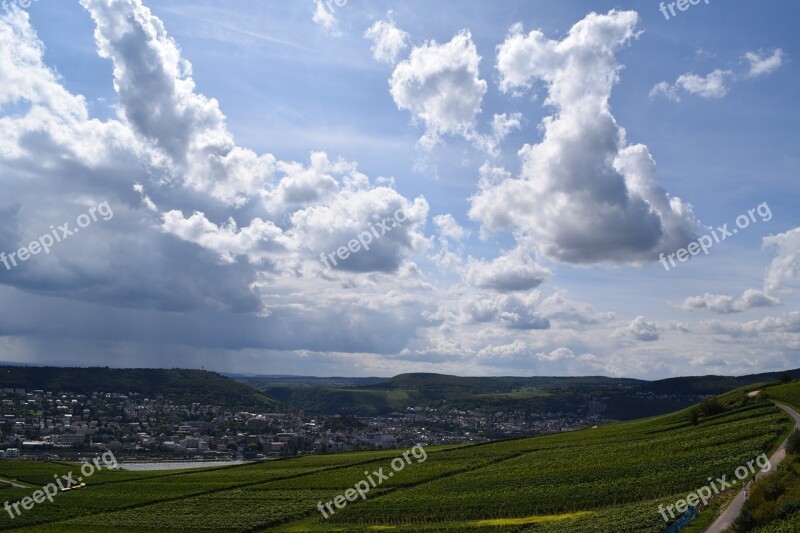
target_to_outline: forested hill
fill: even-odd
[[[86,394],[101,392],[126,394],[137,393],[151,397],[162,395],[182,404],[195,402],[233,408],[257,408],[263,410],[274,410],[280,405],[276,400],[244,384],[210,371],[179,369],[116,369],[104,367],[79,368],[14,366],[0,366],[0,388],[23,388],[29,390],[41,389],[47,391]]]

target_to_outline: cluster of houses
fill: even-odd
[[[538,414],[515,412],[488,413],[423,407],[409,408],[402,412],[376,417],[320,416],[306,412],[262,413],[230,410],[217,405],[183,404],[164,396],[150,398],[134,393],[127,394],[96,392],[84,395],[70,392],[0,388],[0,459],[18,457],[36,458],[63,456],[89,450],[112,450],[119,456],[158,458],[218,458],[255,459],[304,454],[409,446],[417,443],[434,444],[481,442],[498,438],[565,431],[597,422],[599,417],[577,418],[561,413]],[[592,410],[594,415],[602,409],[598,404]]]

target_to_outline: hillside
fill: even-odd
[[[584,407],[596,394],[607,393],[616,397],[621,391],[632,390],[639,381],[607,378],[528,378],[490,377],[470,378],[432,374],[406,374],[377,382],[346,386],[325,384],[314,380],[302,380],[286,381],[268,378],[250,378],[244,382],[291,407],[317,413],[368,416],[382,415],[412,407],[472,409],[489,412],[513,410],[532,410],[544,412],[568,411],[574,412]],[[682,403],[673,402],[653,410],[642,404],[616,413],[621,420],[669,412],[695,403],[687,400]]]
[[[198,370],[174,369],[116,369],[104,367],[85,368],[38,367],[20,366],[0,366],[0,388],[22,388],[30,390],[38,389],[55,392],[59,391],[86,394],[97,392],[118,393],[122,394],[135,393],[153,397],[163,395],[179,403],[193,403],[212,404],[233,408],[256,408],[271,411],[279,406],[279,402],[246,385],[213,372]]]
[[[658,393],[675,393],[717,395],[727,391],[754,384],[778,381],[782,375],[787,374],[793,379],[800,379],[800,368],[783,372],[773,372],[740,376],[715,376],[713,375],[671,378],[643,383],[639,389]]]
[[[417,406],[434,408],[451,407],[464,410],[557,412],[580,413],[590,401],[597,399],[606,405],[605,417],[618,420],[629,420],[673,412],[697,403],[701,399],[751,384],[777,380],[780,372],[737,377],[710,376],[673,378],[655,381],[601,377],[464,377],[435,374],[411,373],[380,380],[373,378],[355,378],[361,381],[347,381],[343,378],[295,378],[264,376],[240,378],[244,382],[291,407],[317,413],[365,416],[383,415]],[[800,369],[789,373],[800,378]]]
[[[274,531],[465,531],[607,532],[612,531],[658,533],[667,525],[659,513],[658,505],[670,505],[716,476],[734,477],[735,468],[776,447],[792,426],[787,415],[767,402],[757,402],[739,393],[728,396],[723,413],[701,417],[697,426],[689,423],[686,411],[644,420],[614,424],[574,432],[461,447],[426,448],[425,453],[413,455],[401,471],[391,467],[404,450],[322,455],[201,471],[176,473],[99,472],[91,480],[90,490],[60,494],[56,505],[43,505],[17,518],[13,525],[26,532],[183,530]],[[64,464],[30,464],[0,461],[0,477],[19,480],[36,486],[75,467]],[[393,474],[360,499],[338,510],[326,520],[317,509],[318,503],[331,501],[380,468]],[[699,520],[709,520],[727,495],[721,494]],[[13,501],[31,491],[7,487],[5,496]],[[0,528],[12,526],[7,516],[0,516]]]

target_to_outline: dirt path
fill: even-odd
[[[32,488],[27,486],[3,479],[0,478],[0,483],[5,483],[10,485],[16,488],[20,488],[25,489]]]
[[[738,493],[734,499],[716,520],[712,524],[705,533],[722,533],[732,525],[741,512],[745,500],[744,489]],[[769,460],[772,466],[769,472],[765,473],[758,471],[756,478],[758,479],[772,472],[785,457],[786,455],[785,447],[787,442],[785,440]],[[775,404],[780,408],[787,412],[795,420],[795,428],[800,429],[800,415],[790,407],[780,404]]]

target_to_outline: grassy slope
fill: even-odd
[[[426,462],[412,464],[370,494],[366,501],[352,504],[323,524],[315,508],[317,501],[328,501],[365,477],[364,470],[386,469],[400,451],[365,452],[309,457],[190,473],[157,474],[102,472],[91,478],[89,489],[59,495],[54,503],[43,503],[12,522],[7,516],[0,518],[0,528],[49,523],[29,531],[113,531],[228,530],[235,531],[290,530],[361,531],[378,524],[399,526],[396,530],[577,531],[660,531],[664,524],[657,511],[658,503],[672,503],[680,496],[705,484],[707,476],[731,475],[734,468],[777,444],[788,430],[789,418],[768,403],[747,406],[704,420],[695,428],[686,422],[686,412],[646,420],[609,425],[576,432],[472,446],[429,449]],[[61,466],[50,464],[25,466],[29,471],[21,472],[17,462],[0,462],[0,476],[43,484]]]
[[[794,407],[796,411],[800,412],[800,381],[796,381],[789,384],[772,386],[764,388],[764,396],[770,399],[781,402]]]

